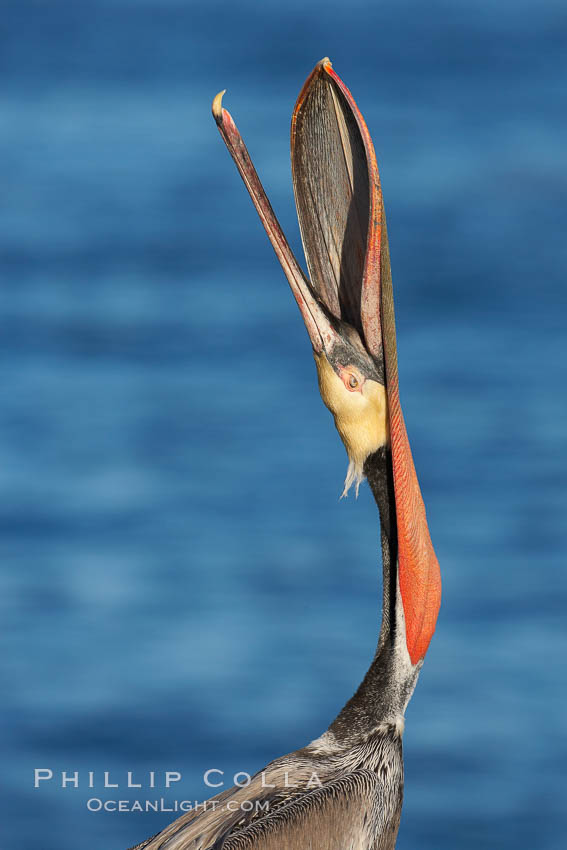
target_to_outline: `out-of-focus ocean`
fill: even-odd
[[[349,2],[192,3],[179,0],[3,0],[0,26],[1,522],[2,691],[1,850],[123,849],[166,825],[176,813],[89,812],[87,800],[201,800],[216,792],[202,781],[206,769],[249,773],[320,734],[354,690],[372,657],[379,623],[377,511],[365,485],[359,498],[338,502],[347,458],[320,398],[307,335],[276,259],[210,115],[210,101],[221,87],[291,243],[303,262],[289,173],[289,120],[296,95],[314,63],[326,54],[352,91],[375,139],[388,216],[397,312],[402,401],[444,581],[441,618],[405,723],[406,793],[398,850],[564,849],[567,747],[566,685],[567,371],[566,341],[567,193],[565,92],[567,8],[560,0]],[[53,779],[34,788],[34,768],[53,770]],[[79,787],[61,787],[61,772],[79,772]],[[165,770],[181,772],[182,780],[168,790],[163,787]]]

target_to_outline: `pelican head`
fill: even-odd
[[[357,496],[360,483],[364,477],[363,467],[367,458],[388,442],[388,409],[383,374],[380,366],[366,352],[356,331],[345,324],[342,329],[344,336],[328,351],[314,352],[320,393],[323,401],[333,416],[336,427],[347,452],[349,463],[342,496],[346,496],[350,487],[354,484]]]

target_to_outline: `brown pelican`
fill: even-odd
[[[344,492],[367,478],[379,509],[383,568],[383,614],[375,657],[357,691],[322,736],[289,754],[276,759],[254,776],[247,788],[233,787],[182,817],[133,850],[246,850],[387,850],[395,846],[403,797],[402,737],[405,713],[435,627],[440,601],[440,573],[430,537],[399,400],[396,343],[388,241],[379,177],[373,146],[364,121],[351,95],[325,58],[315,68],[302,88],[292,117],[291,148],[295,198],[310,279],[303,274],[278,223],[232,117],[222,106],[222,91],[213,102],[214,118],[256,207],[301,311],[312,344],[322,399],[331,412],[349,458]]]

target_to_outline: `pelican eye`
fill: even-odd
[[[364,378],[356,368],[350,365],[345,367],[341,365],[339,365],[337,370],[346,389],[350,392],[360,391],[362,386],[364,383]]]

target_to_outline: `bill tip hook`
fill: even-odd
[[[212,105],[212,113],[214,117],[217,124],[222,124],[222,99],[227,89],[221,91],[214,97]]]

